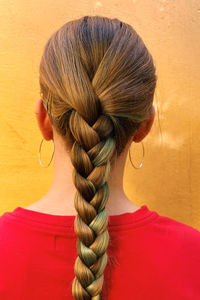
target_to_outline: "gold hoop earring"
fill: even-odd
[[[40,155],[41,151],[42,144],[44,140],[43,138],[40,144],[39,151],[39,161],[41,166],[46,168],[50,165],[53,158],[55,149],[55,144],[54,147],[53,153],[51,159],[48,165],[46,166],[43,165],[41,161],[41,153]],[[52,139],[53,143],[54,145],[54,142]]]
[[[135,169],[140,169],[142,167],[144,159],[144,152],[145,154],[144,150],[144,146],[142,141],[141,141],[143,148],[143,158],[141,163],[139,167],[135,167],[132,161],[130,151],[130,147],[129,150],[129,158],[132,165]]]

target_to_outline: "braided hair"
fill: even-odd
[[[72,176],[76,191],[74,198],[74,204],[77,214],[74,223],[74,230],[77,236],[77,256],[74,266],[75,276],[72,285],[72,295],[77,300],[100,300],[104,281],[104,272],[108,259],[106,251],[109,244],[108,217],[106,210],[106,205],[109,195],[108,178],[112,164],[122,152],[130,138],[139,127],[142,121],[148,118],[151,111],[156,81],[155,68],[152,57],[141,38],[131,26],[117,19],[97,16],[86,16],[79,19],[68,22],[51,35],[45,45],[40,64],[40,90],[45,108],[46,108],[52,123],[57,132],[62,136],[74,167]]]

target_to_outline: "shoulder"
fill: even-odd
[[[7,211],[3,213],[0,217],[0,252],[2,249],[10,249],[11,252],[13,248],[14,247],[18,248],[17,247],[26,242],[30,232],[27,231],[27,227],[25,222],[22,221],[20,217],[15,216],[14,212],[15,210],[12,211]]]
[[[2,235],[3,233],[5,228],[9,223],[9,216],[11,212],[9,211],[4,212],[1,216],[0,214],[0,231]]]
[[[0,216],[0,245],[1,249],[6,243],[8,245],[11,241],[16,235],[16,230],[15,224],[10,217],[10,215],[13,213],[9,211],[5,212]]]
[[[13,260],[13,255],[15,260],[18,260],[17,253],[18,252],[17,247],[18,240],[19,236],[17,232],[15,227],[15,223],[11,222],[10,221],[10,212],[4,212],[0,217],[0,254],[1,252],[0,259],[0,264],[2,269],[5,270],[6,266],[8,266]],[[2,280],[1,275],[0,278]]]
[[[153,227],[156,232],[161,234],[162,238],[161,239],[164,245],[166,239],[166,243],[170,244],[171,247],[177,249],[181,252],[180,253],[184,252],[185,254],[186,255],[191,253],[195,256],[200,258],[200,231],[197,229],[180,221],[174,219],[166,216],[158,215],[158,217],[155,222],[154,221]]]
[[[190,225],[186,224],[185,223],[174,219],[167,216],[165,216],[158,214],[158,217],[156,221],[158,226],[159,226],[167,233],[169,233],[174,232],[174,233],[184,237],[184,236],[193,237],[200,237],[200,231]]]

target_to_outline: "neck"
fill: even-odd
[[[50,188],[46,195],[37,202],[37,208],[41,211],[45,211],[53,214],[68,215],[76,215],[77,212],[74,207],[74,196],[76,189],[72,180],[72,174],[73,166],[70,159],[69,155],[61,144],[57,143],[55,146],[54,159],[53,174],[52,183]],[[125,151],[116,161],[115,165],[111,166],[111,169],[108,181],[109,191],[109,197],[106,206],[106,208],[108,215],[115,215],[122,214],[128,212],[132,212],[138,209],[139,207],[132,203],[126,196],[123,189],[123,175],[127,152]]]

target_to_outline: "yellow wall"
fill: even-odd
[[[135,204],[140,205],[146,204],[153,210],[199,229],[200,229],[200,106],[199,96],[200,66],[199,60],[200,52],[200,7],[199,0],[178,0],[170,1],[142,0],[108,1],[36,0],[26,1],[1,0],[0,17],[0,128],[0,213],[13,209],[17,206],[26,206],[40,199],[47,191],[51,181],[52,171],[52,165],[46,169],[41,167],[38,160],[38,151],[40,142],[42,138],[35,119],[35,102],[39,95],[38,72],[39,63],[44,44],[51,33],[69,20],[87,15],[102,15],[110,17],[116,17],[132,25],[142,37],[153,56],[157,67],[158,83],[154,103],[157,112],[157,116],[150,134],[144,139],[145,157],[143,168],[137,170],[132,167],[129,160],[127,160],[124,182],[125,191]],[[132,155],[135,154],[134,163],[139,165],[142,153],[142,145],[138,143],[132,149]],[[45,142],[45,147],[52,151],[52,143]],[[51,156],[44,155],[43,161],[48,162]],[[158,113],[160,122],[159,128]]]

